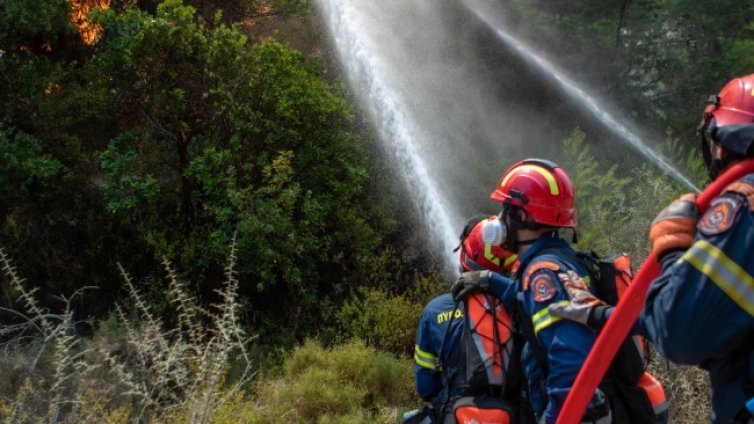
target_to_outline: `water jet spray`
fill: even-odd
[[[496,25],[476,7],[470,4],[468,0],[461,1],[488,26],[495,32],[501,41],[548,78],[556,82],[561,89],[569,96],[575,99],[607,128],[665,172],[674,179],[696,193],[701,192],[692,182],[641,141],[639,137],[601,108],[594,98],[590,96],[574,82],[568,78],[551,63],[535,53],[533,49]]]
[[[434,179],[430,177],[425,161],[416,148],[419,139],[428,138],[414,122],[405,99],[399,94],[397,88],[390,83],[390,74],[387,66],[379,56],[375,55],[363,28],[359,26],[359,5],[347,0],[319,0],[318,4],[326,21],[341,63],[354,91],[372,119],[384,148],[406,184],[433,242],[441,246],[448,272],[457,272],[457,259],[452,251],[458,241],[451,222],[460,222],[456,216],[451,220],[451,209],[444,196],[440,196]]]

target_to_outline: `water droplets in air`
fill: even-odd
[[[603,126],[679,182],[693,189],[693,184],[641,141],[639,137],[612,116],[585,91],[544,59],[475,9],[466,7],[472,0],[457,2],[437,2],[429,0],[318,0],[317,4],[328,27],[334,47],[350,86],[369,118],[398,177],[408,188],[413,204],[404,206],[418,212],[433,244],[426,249],[444,253],[448,270],[456,269],[457,257],[452,252],[465,219],[482,211],[493,212],[499,206],[487,199],[502,172],[516,160],[536,156],[558,161],[551,146],[577,126]],[[531,102],[526,80],[540,80],[560,89],[557,93],[545,93],[551,100],[564,93],[591,114],[577,117],[554,110],[543,119],[536,101]],[[522,59],[500,68],[505,55],[500,53],[504,48]],[[540,72],[520,80],[519,67],[525,63]]]
[[[416,204],[405,207],[418,207],[426,227],[435,243],[446,253],[446,264],[449,270],[455,269],[455,260],[452,252],[457,239],[452,223],[458,223],[457,217],[451,221],[451,208],[446,203],[446,197],[440,195],[435,180],[429,175],[426,160],[417,150],[419,139],[428,137],[414,122],[406,101],[391,82],[390,68],[376,52],[375,43],[380,42],[365,27],[364,12],[371,2],[363,3],[345,0],[320,0],[319,5],[325,17],[338,54],[353,90],[359,97],[371,117],[390,159],[394,161]]]
[[[474,6],[467,6],[484,22],[491,28],[506,45],[515,50],[518,55],[537,68],[546,78],[557,83],[562,90],[570,97],[575,99],[595,117],[609,129],[623,140],[681,184],[698,193],[699,189],[688,179],[656,153],[643,143],[639,137],[625,126],[617,121],[599,105],[593,97],[589,95],[574,82],[568,78],[551,63],[539,55],[531,48],[492,22],[487,16]]]

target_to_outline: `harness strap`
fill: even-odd
[[[435,359],[435,370],[442,370],[443,368],[441,365],[444,346],[456,313],[459,309],[461,302],[460,300],[456,301],[453,309],[448,320],[448,325],[445,330],[442,338],[437,357]]]
[[[442,401],[442,406],[441,410],[444,414],[451,398],[450,393],[450,377],[448,376],[447,367],[442,367],[442,361],[444,346],[455,316],[462,302],[459,300],[455,302],[454,308],[452,311],[442,338],[436,361],[435,372],[440,372],[442,382],[445,389],[445,397]]]
[[[523,273],[522,278],[522,286],[523,290],[518,290],[516,294],[516,315],[520,322],[523,334],[526,340],[538,366],[542,370],[540,381],[544,381],[549,371],[549,364],[547,360],[547,353],[537,339],[533,319],[527,315],[523,307],[524,295],[524,290],[528,290],[528,285],[529,279],[534,272],[543,269],[548,269],[552,271],[557,271],[561,269],[549,261],[537,262],[529,268],[529,264],[535,259],[540,258],[545,255],[556,256],[557,262],[563,263],[557,257],[555,253],[566,255],[569,260],[576,262],[576,265],[586,266],[582,262],[576,255],[561,248],[553,247],[543,249],[535,256],[525,263],[520,266],[519,271]],[[591,275],[591,270],[587,270],[587,274]]]
[[[515,312],[521,326],[522,332],[534,355],[536,361],[540,368],[542,368],[543,374],[547,374],[547,367],[548,363],[546,353],[543,347],[537,341],[532,320],[525,312],[523,308],[523,292],[518,291],[516,296],[517,298]]]

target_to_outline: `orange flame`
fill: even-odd
[[[95,7],[105,11],[110,8],[110,0],[69,0],[71,9],[69,13],[72,23],[78,30],[80,36],[83,42],[88,45],[94,44],[100,37],[102,30],[101,25],[90,22],[87,16]]]

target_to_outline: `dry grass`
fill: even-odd
[[[709,378],[707,372],[697,367],[677,365],[660,356],[657,352],[653,351],[649,371],[662,383],[669,401],[669,410],[670,418],[669,422],[673,423],[696,424],[709,423],[710,419],[711,405],[709,394]]]
[[[34,298],[36,289],[28,289],[4,251],[0,248],[0,260],[4,274],[23,307],[23,311],[12,311],[18,322],[0,327],[0,333],[7,341],[2,345],[6,353],[0,363],[0,373],[5,376],[0,392],[0,418],[5,422],[143,422],[167,420],[179,415],[182,422],[209,423],[213,413],[239,392],[242,386],[253,378],[251,363],[246,347],[250,341],[239,322],[238,282],[234,269],[236,250],[232,244],[225,272],[226,283],[218,293],[220,302],[206,309],[198,304],[166,259],[164,264],[169,282],[167,297],[178,318],[175,328],[167,328],[153,312],[127,272],[121,268],[121,273],[133,307],[129,314],[120,306],[116,307],[118,332],[101,332],[91,340],[78,336],[70,299],[60,298],[64,305],[63,312],[57,315],[46,312]],[[240,376],[231,383],[223,381],[231,359],[241,363]]]

